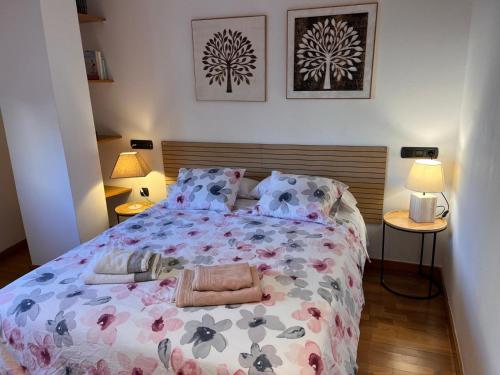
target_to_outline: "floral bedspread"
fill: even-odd
[[[333,226],[241,214],[223,214],[207,211],[173,211],[160,203],[144,213],[108,230],[97,237],[15,281],[0,291],[0,348],[28,374],[143,374],[215,374],[219,375],[266,374],[354,374],[356,370],[356,354],[359,335],[359,321],[364,300],[362,288],[362,270],[366,259],[364,240],[353,223],[342,218]],[[246,261],[257,266],[262,276],[263,298],[261,303],[200,308],[177,308],[171,301],[180,269],[198,264],[214,264]],[[79,277],[94,255],[112,247],[151,250],[162,253],[167,279],[134,284],[85,286]],[[0,359],[0,374],[9,370],[8,361]]]

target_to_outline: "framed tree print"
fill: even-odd
[[[266,101],[266,16],[249,16],[245,17],[192,20],[193,48],[196,96],[197,100],[220,101]]]
[[[293,10],[288,10],[288,45],[287,68],[287,98],[371,98],[372,68],[375,36],[377,4],[361,4],[363,5],[339,6],[324,8]]]

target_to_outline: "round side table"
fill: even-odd
[[[437,233],[444,231],[447,227],[447,220],[438,217],[433,223],[418,223],[409,218],[409,212],[405,210],[387,212],[384,216],[383,225],[382,250],[382,255],[380,281],[382,286],[387,290],[397,295],[409,298],[418,299],[430,299],[439,295],[442,290],[441,286],[434,280],[433,276],[436,247],[436,241]],[[419,274],[425,276],[422,271],[422,266],[424,247],[425,234],[433,234],[432,256],[429,275],[427,275],[429,282],[428,294],[424,296],[406,294],[396,291],[387,285],[384,280],[384,263],[385,243],[386,225],[396,230],[412,233],[421,234],[421,246],[419,268]],[[433,284],[438,289],[433,294]]]
[[[153,206],[154,204],[153,202],[143,201],[138,202],[128,202],[115,207],[115,211],[117,218],[117,222],[120,223],[120,217],[131,217],[141,213]]]

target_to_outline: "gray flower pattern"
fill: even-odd
[[[66,310],[78,301],[78,299],[91,300],[95,299],[97,296],[97,291],[86,286],[82,285],[77,286],[73,284],[70,284],[65,291],[61,292],[57,294],[56,298],[61,300],[59,307],[60,310]]]
[[[182,337],[180,342],[182,345],[187,344],[193,344],[192,352],[195,358],[206,358],[209,354],[212,347],[219,352],[222,352],[227,346],[226,338],[220,333],[231,328],[232,324],[231,320],[227,319],[220,321],[216,323],[212,316],[208,314],[204,314],[201,321],[192,320],[186,323],[185,326],[185,333]]]
[[[165,272],[169,272],[175,269],[180,270],[184,269],[184,265],[188,262],[185,258],[181,256],[182,257],[162,257],[161,262],[162,271]]]
[[[209,202],[215,200],[224,203],[228,201],[231,194],[232,194],[232,190],[229,188],[225,188],[226,184],[226,181],[221,180],[216,182],[210,183],[207,186],[207,199]]]
[[[219,176],[223,175],[223,171],[224,172],[222,168],[209,168],[211,169],[207,169],[201,174],[200,178],[202,179],[206,179],[207,178],[211,180],[213,180]]]
[[[287,252],[302,252],[305,250],[306,244],[304,241],[300,240],[288,240],[287,242],[283,243],[282,244]]]
[[[12,303],[11,307],[8,309],[7,314],[15,316],[15,321],[17,325],[22,327],[26,325],[28,317],[31,321],[35,321],[38,316],[40,312],[40,304],[53,296],[55,292],[50,292],[42,294],[42,289],[38,288],[33,290],[28,294],[22,294],[17,296]]]
[[[248,368],[248,375],[271,375],[275,374],[274,367],[278,367],[284,363],[278,355],[275,347],[271,345],[265,345],[261,348],[257,343],[253,343],[250,349],[250,353],[241,353],[239,357],[239,363],[244,368]]]
[[[153,225],[152,224],[151,222],[146,222],[143,220],[136,220],[125,226],[127,227],[126,228],[129,232],[133,233],[134,232],[139,232],[139,233],[147,231],[149,226]]]
[[[248,335],[251,341],[255,343],[262,341],[266,335],[266,329],[282,331],[287,327],[280,321],[279,316],[270,315],[266,315],[266,308],[262,305],[257,305],[252,312],[244,309],[240,310],[242,317],[236,324],[239,328],[248,330]]]
[[[271,243],[273,240],[272,236],[275,234],[275,230],[266,231],[262,229],[257,229],[256,231],[252,232],[246,234],[244,240],[246,241],[250,241],[255,244]]]
[[[74,311],[66,313],[66,314],[62,311],[60,311],[53,320],[47,320],[46,327],[47,331],[52,333],[55,345],[60,348],[63,346],[73,346],[73,340],[70,334],[70,330],[76,329],[76,325],[75,318],[76,314]]]
[[[284,191],[276,191],[272,192],[272,199],[269,204],[269,208],[273,211],[279,210],[283,213],[289,213],[289,206],[299,206],[299,200],[297,197],[297,191],[294,189],[288,189]]]
[[[320,202],[320,203],[331,200],[330,192],[332,187],[325,185],[319,186],[314,182],[307,182],[308,187],[309,188],[301,192],[303,193],[301,194],[306,195],[309,202]]]

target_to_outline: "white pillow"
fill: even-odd
[[[357,207],[357,201],[353,194],[350,192],[351,191],[345,190],[342,195],[341,199],[341,203],[347,206],[348,207],[353,209]]]
[[[192,168],[180,168],[176,183],[170,186],[167,202],[168,209],[187,210],[210,210],[224,212],[230,212],[236,200],[238,189],[246,169],[234,168],[221,168],[215,167],[202,169]]]
[[[243,177],[240,184],[237,196],[239,198],[248,199],[252,199],[256,198],[252,194],[253,188],[254,190],[259,183],[259,181],[249,178]]]
[[[271,176],[268,176],[257,184],[250,192],[251,197],[255,199],[260,199],[265,192],[269,189],[271,182]]]
[[[327,224],[331,221],[330,212],[335,202],[341,198],[343,192],[348,186],[344,184],[338,185],[332,179],[315,176],[284,174],[273,172],[270,180],[269,187],[263,194],[255,208],[255,214],[295,220],[318,222],[318,223]]]

